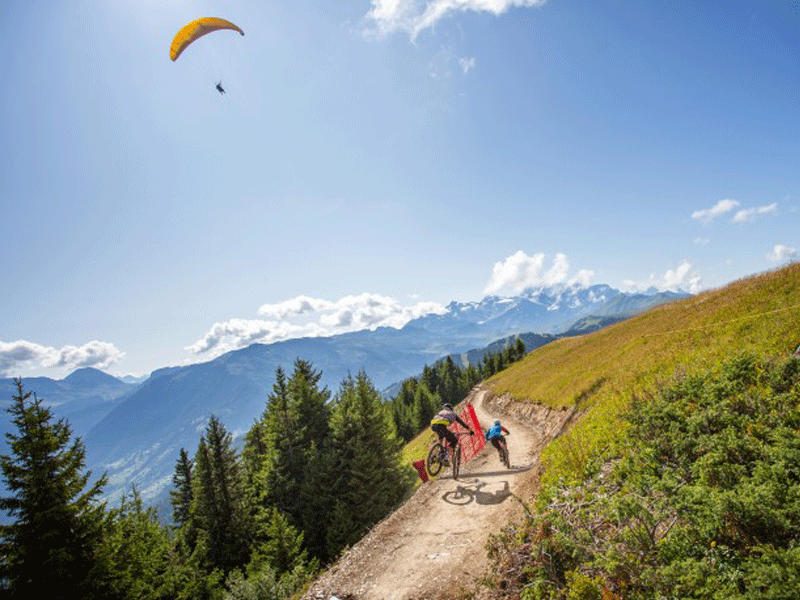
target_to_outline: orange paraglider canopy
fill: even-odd
[[[173,39],[170,49],[170,58],[174,62],[186,48],[197,39],[209,33],[222,29],[228,29],[236,31],[243,35],[245,34],[238,26],[224,19],[212,17],[204,17],[190,22],[180,29]]]

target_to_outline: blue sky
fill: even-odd
[[[605,283],[623,289],[708,289],[800,258],[800,3],[757,0],[634,3],[608,0],[323,0],[202,2],[190,0],[89,0],[58,2],[4,1],[0,7],[0,235],[4,243],[0,268],[0,375],[62,377],[78,366],[95,366],[117,375],[206,360],[244,344],[402,323],[454,300],[470,301],[546,283]],[[174,63],[168,59],[171,39],[183,23],[202,16],[221,16],[241,26],[246,36],[223,30],[198,40]],[[220,80],[227,92],[223,97],[213,87]]]

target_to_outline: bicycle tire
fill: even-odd
[[[456,446],[453,452],[453,479],[457,479],[459,472],[460,468],[461,452],[461,448],[460,444]]]
[[[502,445],[502,461],[506,468],[510,469],[510,461],[507,446],[504,442]]]
[[[441,458],[442,454],[445,450],[444,446],[440,443],[436,442],[431,448],[426,459],[426,467],[429,475],[434,476],[438,475],[442,468],[442,463]]]

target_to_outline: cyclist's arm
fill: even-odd
[[[464,427],[471,432],[472,432],[472,430],[470,426],[459,418],[460,417],[456,416],[456,422],[463,426]]]

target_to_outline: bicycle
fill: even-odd
[[[448,454],[449,444],[445,441],[439,440],[432,445],[426,459],[426,467],[430,475],[434,476],[438,475],[443,466],[447,466],[451,463],[448,459]],[[461,457],[461,445],[459,440],[455,447],[451,449],[453,478],[457,479],[460,467]],[[466,435],[471,435],[466,432],[457,432],[456,435],[460,437]]]

